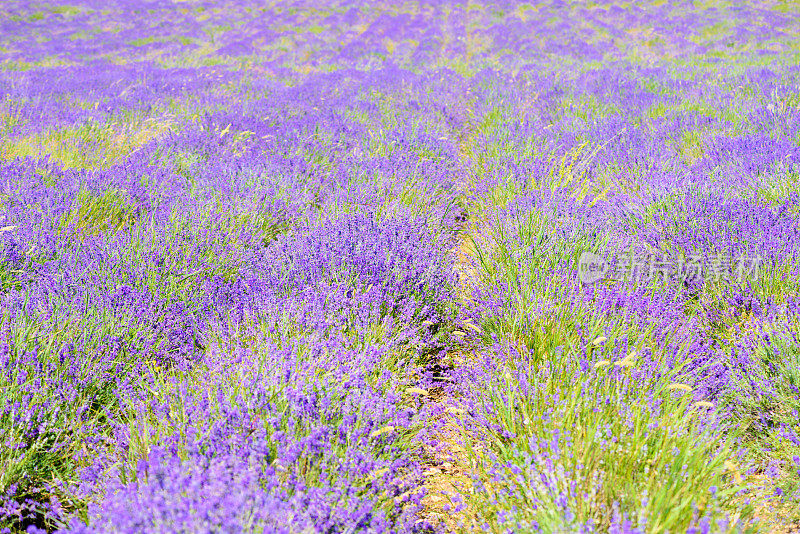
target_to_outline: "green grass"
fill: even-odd
[[[12,373],[4,373],[0,381],[0,402],[34,414],[30,422],[5,412],[0,418],[0,427],[7,444],[0,452],[0,491],[8,491],[13,487],[17,488],[12,493],[20,503],[28,498],[44,502],[53,497],[58,498],[67,513],[83,504],[71,493],[69,485],[77,481],[79,469],[92,461],[91,455],[87,455],[87,443],[105,429],[105,425],[113,415],[116,398],[115,391],[118,385],[112,377],[104,378],[100,369],[89,356],[77,366],[65,344],[75,326],[67,322],[56,325],[52,332],[42,331],[35,321],[15,321],[4,315],[0,320],[0,328],[10,333],[8,341],[12,349],[7,359]],[[30,361],[22,359],[24,354],[32,354],[41,367],[39,373],[31,373]],[[62,381],[74,386],[74,394],[69,398],[61,398],[66,391],[57,386]],[[42,385],[34,390],[29,385],[37,382]],[[37,425],[42,431],[31,432]],[[59,354],[65,354],[67,358],[59,358]],[[0,524],[5,525],[6,517]]]
[[[83,188],[75,197],[72,209],[60,220],[56,232],[64,234],[67,241],[92,235],[112,233],[116,232],[135,223],[137,218],[136,207],[127,197],[125,192],[113,189],[109,189],[100,195],[93,194]]]
[[[648,532],[686,531],[692,519],[693,506],[700,514],[721,517],[721,512],[737,513],[743,521],[752,516],[752,507],[742,507],[733,497],[742,487],[731,482],[730,466],[735,458],[736,431],[720,440],[713,426],[706,428],[705,422],[715,416],[708,408],[693,405],[690,397],[675,386],[676,369],[664,369],[664,375],[656,379],[633,381],[610,377],[611,370],[624,369],[628,375],[637,360],[609,362],[601,359],[595,369],[581,372],[564,351],[561,355],[551,353],[546,363],[537,365],[521,356],[487,364],[509,369],[498,378],[481,385],[483,409],[512,438],[493,432],[469,448],[471,460],[483,467],[477,473],[484,489],[468,499],[473,510],[478,510],[476,520],[496,526],[497,514],[510,511],[523,531],[535,522],[547,532],[567,531],[590,521],[602,530],[608,528],[614,518],[615,508],[626,512],[634,524],[646,522]]]
[[[468,508],[474,511],[474,520],[498,531],[498,518],[511,512],[523,531],[535,522],[546,531],[564,531],[593,520],[595,527],[608,528],[616,506],[648,524],[648,531],[685,531],[692,519],[692,505],[713,517],[737,513],[745,523],[752,515],[752,508],[743,508],[733,495],[743,488],[732,481],[729,466],[737,464],[739,430],[702,429],[701,419],[714,417],[715,409],[692,406],[691,396],[675,389],[681,367],[667,367],[667,354],[659,351],[673,338],[633,320],[610,314],[599,314],[591,304],[570,303],[565,281],[558,281],[558,266],[575,266],[580,249],[594,249],[596,242],[569,239],[553,244],[555,222],[540,212],[532,212],[505,235],[500,224],[474,242],[479,284],[512,295],[510,305],[495,315],[482,315],[470,338],[480,346],[500,342],[512,348],[510,357],[477,364],[489,378],[474,386],[484,403],[481,411],[513,437],[494,432],[481,436],[465,433],[470,462],[480,465],[475,483],[484,491],[465,492]],[[636,353],[652,353],[664,363],[661,377],[627,382],[609,378],[611,370],[636,368]],[[550,480],[544,487],[537,473],[549,454],[555,454],[563,477]],[[608,352],[613,340],[624,340],[630,350],[630,360],[613,358]],[[569,356],[587,349],[596,368],[583,372]],[[551,440],[560,435],[559,451],[538,451],[531,440]],[[692,359],[685,346],[677,362]],[[582,345],[586,339],[598,338],[599,344]],[[712,499],[711,487],[718,488]],[[575,514],[571,521],[565,511]],[[524,252],[525,262],[517,259]]]
[[[138,147],[170,128],[169,123],[156,121],[147,117],[136,117],[131,113],[127,118],[122,111],[120,121],[115,121],[113,117],[103,124],[91,120],[78,125],[49,129],[42,133],[20,138],[7,138],[0,140],[0,159],[10,160],[29,156],[36,157],[44,157],[48,155],[66,167],[91,169],[96,168],[105,169],[118,162]]]

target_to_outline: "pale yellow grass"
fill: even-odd
[[[440,445],[434,448],[426,445],[425,454],[427,458],[424,487],[426,491],[422,503],[425,509],[421,518],[432,524],[451,532],[476,529],[476,511],[466,508],[456,513],[454,498],[472,490],[471,474],[475,469],[464,446],[465,440],[469,440],[463,421],[465,411],[456,398],[445,395],[442,387],[430,392],[429,402],[438,403],[443,408],[441,419],[442,430],[436,437]],[[476,213],[469,212],[466,227],[457,246],[453,249],[454,267],[458,275],[458,298],[464,302],[469,299],[478,276],[473,264],[475,253],[474,243],[470,235],[478,227]],[[454,349],[449,352],[441,362],[443,366],[461,366],[468,363],[470,355],[467,351]],[[466,165],[468,145],[471,141],[472,127],[462,133],[460,140],[460,160]],[[472,184],[472,177],[465,171],[461,187],[467,190]]]
[[[68,168],[107,168],[117,163],[136,149],[171,130],[173,125],[171,120],[162,118],[157,119],[149,117],[124,123],[113,122],[103,125],[95,123],[58,129],[52,129],[42,133],[18,138],[7,137],[0,140],[0,159],[11,159],[21,157],[41,157],[48,156]]]

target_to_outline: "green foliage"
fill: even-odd
[[[569,356],[569,351],[550,353],[547,361],[537,365],[518,357],[492,363],[505,372],[482,387],[485,412],[493,414],[499,428],[485,439],[482,451],[470,450],[470,460],[480,466],[478,480],[491,481],[469,498],[473,509],[479,510],[476,520],[493,525],[495,515],[510,512],[523,531],[537,524],[547,532],[572,531],[589,522],[601,530],[608,529],[617,510],[625,511],[633,524],[647,525],[647,532],[686,531],[696,512],[717,519],[736,512],[742,521],[752,517],[753,507],[741,507],[734,494],[742,488],[731,481],[737,431],[730,431],[721,442],[714,424],[714,411],[692,404],[691,396],[680,389],[684,385],[674,382],[678,369],[668,369],[658,378],[630,380],[611,373],[622,369],[628,377],[637,364],[634,354],[615,362],[600,359],[593,370],[581,371]]]
[[[136,205],[128,198],[125,192],[114,189],[109,189],[100,195],[94,194],[83,188],[76,196],[71,210],[58,222],[57,232],[67,234],[69,239],[75,238],[80,239],[86,236],[118,231],[133,223],[137,217]]]

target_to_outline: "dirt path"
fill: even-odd
[[[470,464],[464,445],[464,425],[462,420],[466,415],[464,408],[460,404],[458,398],[449,395],[445,387],[439,387],[430,391],[429,402],[437,404],[440,414],[435,422],[441,429],[436,436],[438,446],[425,445],[426,468],[424,472],[426,495],[423,500],[425,511],[421,517],[431,524],[450,532],[456,532],[464,530],[474,530],[474,514],[458,505],[461,501],[460,496],[472,490],[471,476],[474,466]],[[454,252],[456,259],[456,267],[459,277],[459,292],[462,300],[470,287],[468,282],[475,274],[470,265],[467,257],[468,251],[464,238]],[[461,349],[451,347],[447,354],[443,356],[439,364],[442,382],[448,381],[447,370],[464,365],[469,354]]]
[[[436,433],[437,446],[426,445],[424,450],[425,460],[425,496],[422,502],[425,508],[420,518],[438,528],[450,532],[475,531],[474,514],[460,505],[460,496],[472,491],[472,474],[474,467],[470,463],[464,447],[464,418],[467,414],[457,399],[444,386],[431,389],[428,402],[437,404],[438,419],[434,423],[440,430]],[[472,214],[467,214],[467,220],[460,232],[457,246],[453,249],[454,267],[458,277],[457,294],[462,302],[468,299],[477,274],[472,265],[472,242],[470,237]],[[459,136],[459,160],[464,170],[462,183],[458,184],[462,191],[468,191],[471,186],[469,147],[474,131],[473,125],[469,125]],[[438,363],[440,382],[449,382],[448,370],[464,365],[469,357],[468,351],[461,347],[451,346]]]

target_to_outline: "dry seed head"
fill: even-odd
[[[734,481],[738,484],[742,483],[743,479],[737,467],[732,461],[726,460],[724,463],[724,467],[729,471],[733,473]]]
[[[394,432],[395,428],[396,427],[390,426],[386,426],[378,430],[374,431],[370,434],[370,437],[377,437],[386,434]]]
[[[618,367],[630,367],[634,365],[634,359],[635,353],[631,353],[626,357],[615,362],[614,365]]]
[[[668,386],[667,390],[680,390],[688,392],[692,391],[692,387],[685,384],[675,383],[673,383]]]
[[[470,322],[463,322],[463,325],[468,327],[477,333],[480,334],[482,333],[481,329],[477,326]]]

